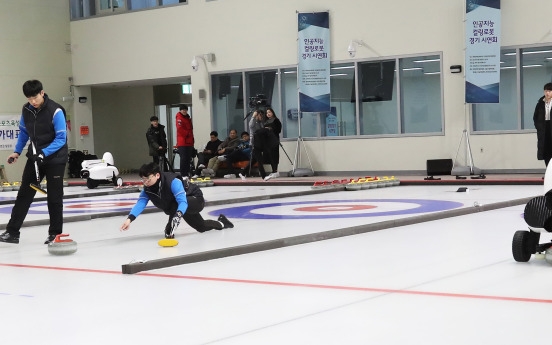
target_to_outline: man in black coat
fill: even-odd
[[[163,163],[161,167],[166,171],[168,170],[168,163],[166,159],[165,155],[167,151],[167,139],[165,131],[165,126],[159,124],[159,120],[157,116],[152,116],[150,119],[151,125],[148,129],[146,135],[148,143],[149,149],[149,155],[153,157],[153,162],[159,165],[161,156],[163,159]]]
[[[545,165],[547,166],[552,157],[552,131],[550,117],[552,102],[552,83],[548,83],[544,85],[544,95],[538,101],[535,108],[533,119],[535,127],[537,131],[537,160],[545,160]]]

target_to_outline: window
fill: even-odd
[[[244,117],[251,115],[244,113],[243,89],[242,78],[242,73],[229,73],[231,74],[212,75],[211,79],[213,126],[214,130],[217,130],[222,141],[227,137],[229,130],[233,128],[239,131],[246,128]]]
[[[399,59],[400,72],[401,116],[401,133],[430,133],[443,132],[443,127],[441,93],[441,60],[439,56],[435,55]]]
[[[347,136],[356,135],[356,112],[354,99],[355,81],[354,75],[355,67],[351,62],[346,64],[341,64],[331,65],[330,70],[330,105],[331,109],[330,113],[322,115],[321,120],[321,125],[322,131],[321,136],[325,137],[342,136]]]
[[[96,0],[71,0],[70,7],[71,19],[75,19],[88,17],[96,15]]]
[[[534,48],[526,48],[520,50],[520,63],[523,68],[521,70],[521,89],[523,90],[522,97],[522,125],[521,129],[534,129],[533,117],[535,106],[539,98],[543,96],[543,88],[546,83],[552,82],[552,47],[549,46]]]
[[[299,128],[298,97],[297,68],[293,66],[293,68],[280,69],[281,77],[282,93],[282,113],[279,117],[282,123],[282,133],[284,138],[297,138],[299,134]]]
[[[157,8],[161,6],[165,6],[179,4],[187,4],[187,0],[70,0],[70,10],[71,20],[90,17],[100,14],[101,15],[109,15],[118,12],[139,10],[153,8]]]
[[[128,6],[129,10],[137,10],[141,9],[154,7],[158,6],[157,2],[159,1],[157,0],[128,0]]]
[[[395,69],[396,60],[384,60],[382,61],[360,63],[358,67],[359,83],[359,89],[358,93],[360,104],[360,111],[359,115],[360,123],[360,134],[367,135],[395,134],[399,133],[399,121],[396,90],[397,89]],[[356,102],[356,92],[352,98]]]
[[[441,56],[436,54],[410,57],[334,64],[330,67],[331,94],[330,103],[330,112],[318,113],[300,113],[298,105],[297,67],[271,69],[229,74],[219,74],[211,76],[213,123],[213,129],[225,134],[231,127],[238,130],[247,129],[249,115],[255,107],[250,105],[251,97],[264,96],[282,122],[282,138],[296,139],[299,135],[306,138],[324,138],[357,136],[421,134],[432,135],[443,133],[442,70]]]
[[[552,81],[552,46],[542,46],[538,47],[516,48],[501,48],[500,69],[500,96],[499,103],[493,104],[472,104],[472,127],[474,132],[495,131],[513,131],[534,130],[532,117],[537,100],[542,97],[544,84]]]
[[[98,12],[102,14],[111,12],[116,11],[122,11],[126,9],[126,7],[125,0],[96,0],[97,4]]]

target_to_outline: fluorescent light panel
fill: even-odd
[[[420,63],[433,62],[440,61],[440,59],[429,59],[425,60],[415,60],[412,62],[416,63]]]
[[[534,54],[548,53],[552,53],[552,50],[545,50],[541,51],[535,51],[525,52],[525,51],[521,54],[525,55]],[[506,53],[503,55],[507,56],[511,56],[516,55],[515,51],[514,53]]]

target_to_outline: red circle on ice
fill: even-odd
[[[312,206],[295,208],[294,211],[315,212],[339,212],[354,211],[372,209],[378,207],[371,205],[321,205],[317,206]]]

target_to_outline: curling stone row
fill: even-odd
[[[343,180],[323,181],[316,181],[311,188],[313,189],[326,188],[328,189],[333,188],[342,188],[352,181],[354,179],[341,179]]]
[[[14,182],[10,184],[9,182],[5,182],[1,184],[0,185],[0,191],[17,191],[20,189],[21,183],[22,182]]]
[[[388,176],[378,177],[371,177],[367,176],[367,177],[356,179],[358,180],[353,180],[345,186],[346,190],[354,191],[364,189],[368,189],[388,187],[399,185],[400,181],[393,176],[389,177]]]

